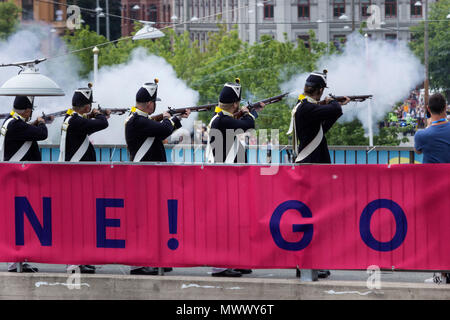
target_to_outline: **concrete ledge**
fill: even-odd
[[[366,282],[360,281],[333,281],[323,280],[316,282],[301,282],[297,279],[221,278],[186,276],[151,276],[84,274],[78,279],[74,278],[69,278],[67,274],[44,273],[28,274],[19,274],[0,272],[0,299],[24,299],[28,300],[37,299],[79,299],[88,300],[92,299],[139,300],[145,299],[184,300],[274,300],[343,299],[375,299],[379,300],[392,299],[409,299],[444,300],[450,299],[450,285],[382,282],[382,288],[378,290],[371,290],[366,287]]]

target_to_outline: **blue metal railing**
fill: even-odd
[[[415,154],[413,147],[379,147],[357,146],[330,146],[330,156],[333,164],[387,164],[410,163],[422,163],[423,155]],[[250,146],[246,149],[248,162],[254,164],[264,164],[277,163],[284,164],[293,162],[293,158],[292,147],[283,145],[276,148],[261,145],[257,146]],[[205,145],[166,145],[166,152],[168,163],[205,163]],[[127,149],[125,145],[96,145],[95,148],[98,162],[125,162],[129,161]],[[41,151],[42,161],[57,161],[59,156],[59,146],[55,145],[40,145]]]

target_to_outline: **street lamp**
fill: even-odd
[[[153,39],[160,38],[165,36],[165,34],[156,28],[152,27],[155,23],[156,22],[144,21],[138,21],[144,24],[144,27],[139,30],[133,37],[132,39],[135,40]]]
[[[100,50],[99,50],[97,46],[93,48],[94,60],[94,87],[98,85],[98,55]]]
[[[21,68],[21,70],[18,75],[5,82],[0,89],[0,96],[15,96],[19,95],[26,96],[63,96],[65,95],[61,88],[51,79],[39,73],[39,69],[35,66],[47,59],[35,59],[37,60],[20,62],[9,64],[2,64],[0,67],[8,67],[13,66]]]
[[[99,4],[99,0],[96,0],[96,6],[95,10],[96,14],[96,30],[97,34],[100,34],[100,17],[104,17],[105,16],[102,11],[103,11]]]
[[[425,70],[424,91],[424,103],[426,107],[428,105],[429,87],[429,77],[428,46],[428,0],[424,0],[424,58]],[[418,1],[417,0],[416,5]]]

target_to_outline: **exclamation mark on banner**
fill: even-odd
[[[169,232],[172,236],[177,234],[177,216],[178,200],[170,199],[168,201],[168,208],[169,228]],[[178,248],[179,244],[178,240],[174,238],[169,239],[167,246],[168,245],[169,249],[174,250]]]

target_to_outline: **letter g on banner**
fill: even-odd
[[[361,215],[360,220],[360,235],[365,244],[374,250],[383,252],[395,250],[397,248],[402,244],[405,239],[407,232],[407,220],[404,212],[400,206],[394,201],[387,199],[379,199],[371,202],[366,206]],[[370,230],[371,219],[376,210],[380,209],[382,208],[390,210],[394,216],[396,224],[396,231],[392,240],[387,242],[380,242],[374,238]]]
[[[299,251],[305,248],[309,245],[312,240],[313,234],[313,224],[293,224],[292,229],[293,232],[305,232],[301,240],[297,242],[290,242],[285,240],[282,236],[280,226],[281,219],[284,213],[290,209],[295,210],[299,212],[303,218],[312,218],[312,213],[310,209],[303,203],[299,201],[295,200],[289,200],[282,203],[275,209],[270,220],[270,228],[271,234],[275,243],[279,248],[291,251]]]

